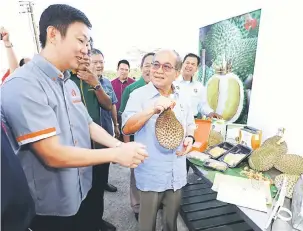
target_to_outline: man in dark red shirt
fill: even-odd
[[[129,77],[128,77],[130,70],[130,65],[128,61],[126,60],[121,60],[118,62],[117,69],[117,73],[118,77],[115,79],[111,81],[112,85],[118,101],[116,104],[116,108],[120,108],[122,93],[123,95],[124,90],[126,87],[136,81]],[[116,137],[119,138],[119,140],[123,141],[123,137],[121,134],[121,116],[118,112],[118,121],[120,132],[120,137]]]

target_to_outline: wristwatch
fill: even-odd
[[[7,45],[5,44],[6,49],[7,48],[12,48],[13,46],[13,45],[10,41],[10,45]]]
[[[98,84],[92,88],[95,90],[100,90],[101,88],[101,84],[100,83]]]
[[[193,139],[193,145],[195,142],[195,138],[191,135],[187,135],[185,138],[189,137]]]

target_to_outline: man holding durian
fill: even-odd
[[[122,132],[126,135],[134,134],[134,140],[139,141],[146,145],[150,157],[146,160],[135,169],[136,185],[140,192],[139,231],[155,231],[157,212],[161,203],[163,204],[163,231],[177,230],[177,219],[181,198],[181,189],[187,184],[186,161],[186,154],[191,150],[194,139],[193,135],[195,127],[194,118],[188,100],[179,94],[177,89],[173,87],[173,82],[179,74],[182,65],[182,61],[180,57],[175,51],[169,50],[161,50],[154,56],[150,73],[150,83],[132,92],[122,115]]]

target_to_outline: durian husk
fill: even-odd
[[[287,145],[286,143],[281,136],[274,136],[270,138],[269,138],[263,143],[261,147],[253,151],[250,157],[248,162],[250,167],[255,170],[258,171],[267,171],[272,168],[273,168],[275,163],[278,161],[281,156],[287,153]]]
[[[156,137],[158,141],[161,146],[167,149],[173,150],[179,147],[182,142],[184,138],[184,130],[182,125],[178,120],[175,115],[175,114],[171,109],[167,109],[159,115],[156,121],[155,127],[155,131]]]
[[[287,150],[287,145],[283,138],[283,136],[276,135],[274,136],[269,138],[264,141],[262,145],[263,147],[272,146],[277,146],[275,145],[280,144],[280,147]],[[282,152],[284,152],[283,150]]]
[[[208,142],[208,147],[210,147],[218,144],[223,142],[224,140],[224,139],[221,133],[217,132],[218,131],[211,130],[209,135]]]
[[[274,165],[275,168],[283,173],[295,175],[298,175],[303,174],[303,157],[298,155],[292,154],[285,154],[280,157]]]
[[[285,174],[281,174],[275,177],[275,185],[279,190],[282,186],[284,177],[287,177],[287,190],[286,197],[290,198],[291,200],[293,193],[294,187],[298,180],[300,176],[298,175]]]

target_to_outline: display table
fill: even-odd
[[[198,195],[198,192],[192,191],[190,196],[188,192],[190,189],[184,189],[184,193],[187,198],[183,199],[181,207],[181,215],[189,227],[190,230],[205,230],[196,227],[190,222],[196,222],[198,219],[198,215],[193,216],[193,211],[207,211],[208,208],[205,208],[209,205],[213,209],[207,213],[209,214],[213,212],[218,213],[210,217],[218,216],[218,222],[222,222],[226,220],[224,224],[222,223],[222,228],[220,227],[207,228],[206,230],[217,231],[222,230],[222,231],[226,230],[248,231],[248,230],[263,231],[269,216],[268,213],[261,212],[254,210],[224,203],[220,201],[215,200],[216,196],[216,192],[212,191],[211,188],[214,179],[215,171],[207,170],[192,163],[190,165],[194,172],[197,176],[201,177],[201,184],[194,183],[193,185],[189,184],[189,188],[191,187],[202,188],[198,191],[202,191],[202,195],[200,197],[201,200],[208,200],[212,199],[212,201],[207,203],[203,203],[198,201],[198,197],[196,195],[196,201],[195,208],[188,209],[187,202],[195,196],[195,192]],[[275,171],[267,173],[273,177],[279,173]],[[275,189],[271,189],[272,193],[274,193]],[[224,207],[225,212],[221,211]],[[205,220],[201,221],[201,225],[204,221],[205,224]],[[231,221],[228,224],[227,220]],[[237,216],[235,215],[234,211],[236,212]],[[205,215],[201,213],[202,216],[206,216]],[[201,205],[201,208],[197,207]],[[269,227],[268,231],[271,231]],[[272,230],[273,231],[279,231],[277,230]]]

